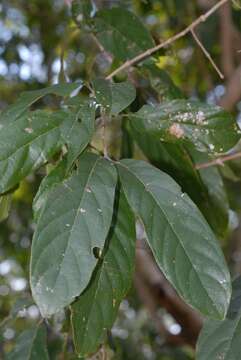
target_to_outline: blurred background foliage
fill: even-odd
[[[99,49],[95,39],[88,30],[91,24],[78,17],[74,19],[71,13],[71,0],[1,0],[0,5],[0,110],[15,101],[23,90],[33,90],[52,84],[64,79],[68,81],[88,81],[95,76],[106,74],[117,65],[111,62],[110,56]],[[40,319],[38,309],[32,302],[29,290],[28,273],[31,239],[34,227],[31,206],[32,200],[46,169],[41,168],[36,175],[30,176],[22,182],[12,196],[1,197],[0,260],[0,359],[11,349],[19,333]],[[194,359],[193,349],[183,342],[179,348],[167,342],[162,332],[158,330],[151,314],[139,299],[134,286],[128,298],[122,303],[118,319],[109,337],[109,344],[105,350],[107,358],[119,359],[182,360]],[[228,85],[220,79],[190,35],[186,35],[172,46],[159,52],[156,56],[156,71],[161,70],[158,76],[158,89],[160,97],[170,96],[180,87],[184,95],[190,98],[204,100],[211,104],[218,103],[226,93]],[[123,6],[135,12],[149,29],[154,39],[158,43],[181,30],[195,19],[203,11],[215,2],[207,0],[128,0],[100,0],[91,2],[90,9],[87,1],[82,1],[83,11],[92,16],[100,7]],[[239,222],[241,199],[241,161],[237,160],[222,167],[231,207],[229,232],[223,242],[226,255],[234,274],[241,272],[241,239]],[[232,25],[236,41],[233,45],[232,69],[225,69],[226,54],[220,35],[221,14],[215,14],[198,27],[198,34],[207,49],[225,74],[227,81],[241,62],[241,32],[241,15],[237,2],[232,9]],[[68,321],[65,314],[60,314],[47,322],[50,359],[74,359],[71,338],[67,333]],[[182,326],[161,306],[155,316],[160,319],[171,335],[179,335]],[[110,124],[109,144],[115,154],[120,136],[120,125]],[[144,79],[138,84],[148,102],[152,102],[152,95]],[[237,101],[229,107],[241,124],[241,101]],[[56,101],[52,96],[48,96],[41,100],[44,107],[56,107]],[[100,134],[96,133],[96,147],[101,146]],[[11,210],[8,218],[5,217],[11,204]],[[170,82],[167,72],[170,77],[176,86]]]

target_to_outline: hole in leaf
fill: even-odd
[[[102,252],[102,250],[98,247],[94,247],[92,251],[93,251],[93,255],[94,255],[96,259],[100,259]]]

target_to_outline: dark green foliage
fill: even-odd
[[[117,203],[114,212],[113,223],[107,239],[106,247],[95,272],[91,283],[79,298],[72,306],[72,321],[74,337],[74,342],[76,347],[77,353],[83,356],[98,349],[98,346],[103,342],[106,331],[110,329],[114,323],[121,300],[125,297],[130,287],[132,279],[134,267],[135,249],[135,226],[134,217],[122,191],[117,196]]]
[[[51,191],[38,220],[32,247],[31,270],[31,286],[33,295],[44,317],[52,315],[71,303],[85,288],[97,263],[97,259],[93,249],[98,248],[102,252],[111,222],[116,182],[116,172],[114,166],[106,160],[93,154],[87,154],[81,156],[78,169],[67,179],[62,182]]]
[[[107,10],[102,10],[97,13],[95,23],[96,31],[98,39],[105,49],[116,57],[119,61],[123,61],[133,57],[145,50],[152,47],[154,43],[150,35],[141,22],[134,13],[129,12],[123,8],[114,7],[114,8]]]
[[[241,289],[240,291],[241,278],[239,277],[233,281],[233,292],[227,317],[223,322],[219,321],[212,321],[208,320],[206,321],[202,330],[200,336],[197,346],[197,359],[200,360],[216,359],[231,360],[237,360],[240,356],[240,343],[241,321]]]
[[[44,325],[39,325],[35,327],[24,331],[19,335],[16,341],[16,346],[14,350],[7,355],[6,360],[13,360],[17,359],[20,360],[48,360],[49,358],[48,352],[46,346],[46,329]]]
[[[129,202],[136,215],[141,219],[146,232],[149,245],[158,264],[168,279],[186,301],[206,315],[215,318],[225,318],[231,292],[230,287],[230,277],[220,250],[213,234],[201,214],[186,194],[182,193],[180,188],[168,175],[141,161],[129,160],[122,160],[118,166],[121,182]]]
[[[97,351],[108,338],[112,347],[110,331],[116,319],[120,305],[130,289],[134,275],[136,239],[135,226],[141,224],[147,244],[144,250],[151,253],[158,267],[184,301],[207,318],[198,343],[197,358],[201,360],[215,359],[238,360],[241,331],[240,292],[240,278],[234,281],[232,294],[230,273],[218,241],[227,235],[230,209],[222,175],[216,167],[200,168],[200,163],[205,163],[224,153],[232,151],[240,139],[240,130],[233,115],[219,107],[200,100],[186,99],[168,74],[162,70],[156,54],[114,76],[108,76],[116,67],[151,48],[155,45],[152,35],[144,25],[144,21],[135,14],[129,2],[104,3],[103,7],[96,8],[94,3],[74,0],[72,4],[72,24],[75,33],[71,37],[63,31],[65,40],[55,46],[60,48],[60,74],[65,79],[65,51],[76,38],[76,34],[83,40],[86,63],[83,70],[81,56],[74,78],[83,78],[83,81],[63,83],[23,93],[0,116],[0,222],[8,217],[12,198],[19,196],[28,179],[45,174],[38,185],[34,184],[29,202],[33,203],[34,221],[30,265],[30,286],[32,295],[48,328],[42,321],[24,330],[17,338],[15,347],[6,352],[6,360],[40,360],[57,359],[61,343],[61,358],[74,359],[68,352],[74,347],[78,357],[86,357]],[[182,3],[162,4],[172,19],[174,5],[180,10]],[[15,306],[4,324],[18,317],[20,308]],[[173,358],[191,359],[189,355],[179,350],[173,353]],[[145,13],[152,0],[135,6]],[[91,54],[93,42],[98,49],[97,54]],[[56,330],[62,326],[61,335],[56,339]],[[51,334],[47,349],[47,330]],[[123,353],[128,358],[128,350],[123,349]],[[57,319],[64,318],[60,327]],[[152,12],[146,20],[151,21]],[[160,5],[155,3],[152,9]]]

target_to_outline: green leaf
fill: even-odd
[[[5,192],[15,186],[20,181],[30,173],[35,170],[49,159],[58,151],[59,151],[64,142],[62,136],[61,124],[72,115],[62,111],[52,113],[38,110],[39,111],[25,113],[14,122],[10,122],[5,124],[0,131],[0,193]]]
[[[241,326],[241,277],[239,277],[233,281],[233,290],[232,297],[227,317],[224,321],[213,321],[207,320],[204,324],[203,328],[200,334],[197,346],[197,360],[211,360],[209,359],[218,360],[220,359],[225,360],[236,360],[240,359],[240,348]]]
[[[95,79],[93,82],[93,86],[95,91],[96,99],[97,103],[101,105],[106,111],[112,115],[116,115],[129,106],[135,99],[136,95],[136,91],[132,84],[127,81],[119,83],[111,83],[104,79]]]
[[[145,50],[154,46],[154,43],[149,33],[135,14],[120,7],[112,7],[114,8],[99,11],[96,16],[95,22],[97,38],[105,49],[107,51],[114,55],[119,61],[124,61],[137,55]]]
[[[11,205],[12,195],[10,194],[5,194],[1,196],[0,197],[0,222],[3,221],[8,218],[9,213]]]
[[[135,100],[136,96],[136,91],[134,87],[130,82],[126,81],[127,82],[115,83],[111,83],[112,99],[111,115],[116,115],[126,108]]]
[[[47,341],[46,333],[46,329],[44,325],[40,325],[24,331],[19,335],[16,341],[16,346],[11,352],[6,355],[6,360],[48,360],[49,358],[48,352],[46,346],[46,339]]]
[[[100,79],[96,79],[92,82],[95,93],[95,97],[98,104],[102,107],[109,113],[112,105],[112,95],[111,88],[108,81],[104,79],[98,78]]]
[[[78,82],[74,83],[70,83],[60,84],[55,85],[45,88],[37,90],[32,91],[24,92],[20,95],[18,100],[12,105],[7,108],[0,116],[0,122],[7,122],[14,121],[28,109],[32,104],[40,99],[44,96],[51,94],[64,97],[68,96],[74,91],[81,87],[82,83]]]
[[[82,356],[95,352],[103,341],[107,330],[111,328],[116,318],[120,302],[125,296],[130,287],[134,268],[135,252],[135,219],[123,193],[121,191],[113,221],[113,226],[110,231],[103,257],[101,258],[90,284],[84,292],[72,306],[72,319],[73,333],[76,352]]]
[[[128,200],[133,210],[143,223],[147,236],[148,243],[159,266],[165,275],[185,301],[197,309],[205,315],[215,318],[221,319],[225,316],[228,306],[231,293],[230,286],[230,276],[223,255],[211,230],[199,210],[186,194],[182,193],[180,188],[171,177],[143,161],[129,160],[121,160],[118,166],[121,182]]]
[[[94,132],[95,110],[93,105],[86,103],[80,105],[77,112],[63,111],[63,110],[52,112],[42,111],[26,112],[13,122],[6,123],[0,130],[0,192],[2,193],[7,191],[13,187],[25,177],[50,159],[65,143],[68,148],[67,160],[69,169],[73,163],[90,141]]]
[[[228,224],[228,201],[222,178],[217,168],[211,167],[207,169],[195,170],[195,163],[205,162],[209,159],[206,153],[197,152],[193,148],[189,149],[180,144],[167,143],[163,143],[148,133],[144,133],[141,137],[134,127],[130,127],[130,132],[140,148],[153,165],[166,172],[177,181],[182,188],[191,198],[199,208],[217,235],[223,237],[227,230]]]
[[[229,203],[223,180],[217,167],[211,167],[197,170],[201,181],[203,185],[203,189],[201,194],[203,201],[201,208],[208,221],[210,218],[210,223],[214,230],[218,235],[223,236],[226,232],[228,227],[229,215],[228,213],[229,209]],[[195,164],[207,162],[212,159],[204,153],[198,152],[192,149],[190,153]]]
[[[50,193],[43,212],[41,212],[33,239],[31,261],[31,287],[33,296],[44,317],[50,316],[71,303],[86,287],[97,262],[95,255],[95,250],[103,251],[106,237],[111,223],[117,175],[113,164],[103,158],[87,152],[80,157],[78,169],[67,179],[53,189]]]
[[[66,132],[64,138],[66,144],[68,148],[67,163],[68,170],[72,165],[73,163],[86,147],[90,142],[94,133],[95,129],[95,107],[92,103],[85,101],[87,102],[80,103],[76,111],[72,117],[71,123],[64,123],[64,126],[66,126]]]
[[[120,157],[123,158],[132,158],[134,153],[134,142],[129,130],[129,126],[128,119],[126,118],[122,118],[121,123],[121,132],[122,130],[121,138],[121,142]]]
[[[40,185],[37,193],[34,199],[33,204],[34,215],[35,219],[37,219],[44,208],[47,201],[50,193],[58,184],[64,180],[67,174],[67,159],[63,158],[49,174],[45,176]]]
[[[167,73],[163,70],[158,68],[156,64],[152,61],[152,62],[148,61],[150,62],[146,62],[139,68],[139,72],[141,76],[145,76],[149,80],[152,87],[157,92],[160,101],[173,100],[173,99],[182,98],[184,97],[179,88],[174,84],[172,80]]]
[[[138,132],[140,137],[145,133],[150,134],[161,142],[180,143],[189,145],[192,144],[198,150],[204,152],[218,153],[226,152],[236,144],[240,137],[240,131],[233,117],[228,113],[219,107],[201,103],[197,101],[179,100],[173,100],[155,106],[145,105],[137,112],[130,115],[131,125]]]

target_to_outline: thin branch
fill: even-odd
[[[194,30],[195,29],[191,29],[191,32],[194,39],[203,52],[204,54],[210,62],[222,80],[224,77],[224,76],[217,66],[209,53],[203,45],[197,36]]]
[[[194,167],[197,169],[201,169],[208,168],[208,167],[220,165],[223,166],[223,163],[228,161],[236,159],[241,158],[241,151],[239,152],[238,152],[223,156],[204,163],[198,164]]]
[[[232,110],[236,104],[237,104],[241,97],[241,63],[236,69],[228,81],[225,88],[226,89],[225,93],[218,102],[218,105],[222,107],[227,110]]]
[[[0,323],[0,329],[6,325],[12,318],[13,317],[9,315],[3,319]]]
[[[99,49],[104,55],[106,57],[107,61],[111,63],[112,61],[112,57],[105,49],[94,34],[92,33],[91,32],[91,36],[94,42]]]
[[[102,136],[103,146],[103,152],[104,156],[106,159],[110,159],[108,155],[108,147],[106,135],[106,129],[107,125],[108,117],[105,112],[106,111],[101,111],[102,128],[103,130]]]
[[[174,36],[159,44],[149,49],[130,60],[128,60],[110,74],[106,77],[107,81],[111,79],[117,74],[123,70],[124,70],[140,62],[150,56],[154,53],[162,48],[167,46],[171,44],[188,33],[198,25],[202,22],[204,22],[215,12],[223,5],[229,1],[230,0],[221,0],[208,11],[204,14],[203,14],[199,17],[187,27],[179,33],[175,34]]]
[[[235,51],[234,43],[235,45],[234,39],[234,35],[233,26],[234,28],[232,17],[232,5],[230,1],[222,7],[219,12],[220,22],[219,20],[220,26],[220,40],[222,53],[221,54],[221,61],[223,73],[225,74],[225,77],[229,78],[233,74],[235,65],[234,60],[234,49]]]

